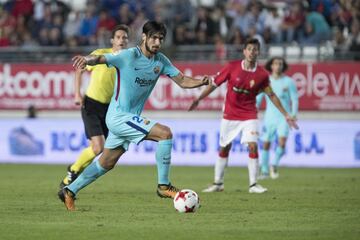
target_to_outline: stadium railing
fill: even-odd
[[[64,47],[33,46],[35,47],[12,47],[0,48],[0,61],[12,63],[17,62],[50,63],[62,63],[69,62],[72,56],[79,54],[85,55],[92,51],[100,46],[73,47],[75,48]],[[331,44],[324,44],[307,46],[293,45],[267,45],[261,50],[260,60],[264,60],[272,56],[283,56],[290,62],[317,61],[351,60],[354,60],[358,55],[354,52],[344,52],[340,53],[336,52]],[[172,45],[164,48],[163,51],[174,61],[204,61],[213,62],[221,60],[230,60],[240,58],[242,46],[236,45],[224,45],[225,50],[225,54],[218,56],[214,45],[180,45],[178,46]]]

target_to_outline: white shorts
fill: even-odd
[[[258,127],[258,121],[257,119],[245,120],[246,121],[232,120],[222,119],[221,123],[220,132],[220,138],[219,143],[221,147],[224,147],[228,145],[241,133],[241,142],[242,144],[252,142],[257,142],[259,136]]]

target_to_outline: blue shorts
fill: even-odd
[[[129,145],[131,142],[137,144],[143,140],[147,136],[151,129],[157,122],[145,118],[141,116],[130,113],[120,113],[122,114],[110,115],[106,116],[106,123],[109,130],[108,138],[107,136],[104,147],[110,149],[114,149],[121,146],[125,149],[123,150],[128,150]]]
[[[283,137],[288,137],[289,131],[289,126],[285,119],[284,119],[277,122],[272,121],[272,122],[265,121],[262,134],[260,138],[263,142],[270,142],[275,140],[277,135],[278,138]]]

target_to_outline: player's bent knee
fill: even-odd
[[[102,167],[108,170],[110,170],[115,167],[117,160],[118,162],[118,158],[112,157],[107,158],[104,162],[103,160],[101,163]]]
[[[265,150],[269,150],[270,148],[270,143],[269,142],[265,142],[264,144],[263,142],[263,149]]]
[[[253,159],[257,159],[258,157],[258,152],[249,152],[249,158]]]
[[[221,148],[219,152],[219,157],[224,158],[228,158],[229,154],[229,149],[227,148]]]
[[[252,158],[258,158],[258,148],[256,143],[249,143],[248,147],[249,153],[249,157]]]
[[[172,139],[173,136],[170,128],[166,126],[163,126],[162,129],[161,134],[161,138],[165,140],[166,139]]]
[[[93,146],[92,144],[92,149],[95,154],[96,155],[101,154],[99,153],[103,152],[104,148],[104,146],[100,144],[94,144]]]

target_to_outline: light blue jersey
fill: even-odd
[[[161,53],[156,54],[150,59],[143,55],[139,47],[136,47],[124,50],[117,54],[110,53],[104,55],[108,66],[114,66],[116,69],[116,75],[114,93],[109,108],[108,113],[111,115],[121,112],[126,112],[140,115],[144,107],[145,103],[153,89],[160,75],[166,75],[170,77],[175,77],[180,73],[178,69],[172,65],[168,58]]]
[[[283,75],[280,79],[275,79],[270,75],[270,84],[274,92],[280,100],[285,110],[292,116],[296,116],[298,111],[298,97],[297,90],[296,86],[294,82],[289,76]],[[266,109],[264,115],[264,122],[265,132],[262,138],[264,140],[269,140],[270,136],[265,135],[272,135],[276,130],[279,136],[288,136],[289,127],[284,117],[281,113],[272,102],[268,96],[266,96]],[[260,106],[262,100],[265,94],[263,92],[257,96],[257,101],[256,105]]]
[[[137,144],[144,139],[156,122],[140,116],[143,110],[144,106],[156,83],[160,75],[166,75],[170,77],[175,77],[181,72],[170,62],[168,58],[161,53],[155,54],[151,59],[143,55],[139,47],[134,47],[123,51],[117,54],[112,53],[104,55],[108,66],[116,68],[116,75],[113,95],[109,106],[106,118],[106,123],[109,130],[109,135],[105,143],[105,147],[113,149],[121,145],[127,150],[129,143],[133,142]]]

